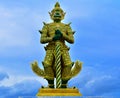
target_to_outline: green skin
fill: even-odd
[[[54,15],[53,21],[55,22],[49,24],[45,24],[41,32],[42,32],[41,35],[41,43],[48,43],[47,47],[46,48],[46,54],[43,64],[46,75],[46,77],[44,77],[48,80],[49,86],[50,88],[54,88],[54,85],[55,69],[53,65],[54,65],[55,59],[54,61],[55,53],[51,50],[54,50],[55,46],[55,44],[52,44],[59,40],[61,44],[62,52],[61,51],[62,61],[62,84],[61,88],[65,88],[67,87],[67,83],[69,79],[69,78],[66,77],[69,76],[70,72],[71,72],[71,68],[73,64],[73,63],[70,58],[68,51],[68,47],[65,45],[65,41],[69,42],[70,43],[74,43],[73,33],[71,27],[67,24],[65,24],[61,23],[62,17],[60,12],[56,11],[53,15]],[[52,62],[54,63],[51,63]]]

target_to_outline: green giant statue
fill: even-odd
[[[44,44],[48,43],[46,47],[45,46],[46,55],[43,62],[42,63],[44,67],[44,69],[40,69],[37,62],[33,62],[32,65],[32,69],[37,75],[45,78],[48,82],[48,88],[63,88],[67,88],[67,84],[70,79],[75,76],[79,73],[82,67],[82,63],[80,61],[72,62],[69,54],[69,50],[70,48],[64,43],[67,42],[73,45],[74,41],[74,33],[75,33],[71,28],[70,23],[67,24],[60,22],[64,19],[65,13],[60,7],[60,4],[57,2],[54,7],[54,8],[50,13],[49,11],[50,16],[53,21],[52,23],[47,23],[43,22],[44,24],[43,29],[39,31],[41,35],[40,41],[43,45]],[[56,87],[54,85],[54,80],[56,77]]]

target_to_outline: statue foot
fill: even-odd
[[[67,86],[68,80],[64,80],[62,78],[62,80],[61,88],[67,88]]]

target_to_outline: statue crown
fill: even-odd
[[[60,6],[59,2],[55,2],[57,3],[54,5],[54,7],[51,12],[49,12],[51,19],[54,20],[56,18],[54,16],[56,12],[59,13],[60,17],[57,17],[61,20],[63,20],[66,13],[64,12]]]
[[[60,6],[59,2],[56,2],[55,7],[60,7]]]

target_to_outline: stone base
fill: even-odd
[[[79,91],[79,90],[75,88],[67,88],[63,89],[59,88],[61,89],[56,88],[58,89],[46,88],[42,88],[38,91],[37,96],[82,96],[81,92],[80,94]]]

